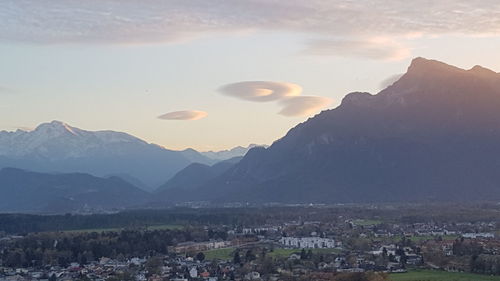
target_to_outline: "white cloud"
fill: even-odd
[[[392,39],[386,38],[376,38],[352,40],[340,39],[336,39],[326,40],[325,39],[310,41],[305,53],[317,55],[333,55],[347,57],[357,57],[380,60],[386,60],[390,61],[397,60],[401,60],[407,58],[411,55],[411,49]]]
[[[302,89],[299,85],[283,82],[261,81],[246,81],[224,85],[219,90],[222,94],[254,102],[264,102],[280,100],[286,97],[296,96],[301,95]]]
[[[386,88],[394,83],[400,79],[404,74],[396,74],[387,78],[380,82],[379,87],[382,90]]]
[[[382,3],[377,0],[330,0],[296,0],[292,1],[272,0],[134,0],[1,0],[0,4],[0,40],[9,41],[39,43],[118,43],[122,44],[174,42],[212,33],[251,31],[286,31],[302,33],[315,34],[320,38],[329,38],[333,36],[351,41],[355,38],[369,38],[375,36],[395,36],[399,38],[411,38],[415,36],[453,34],[477,35],[482,34],[499,36],[500,30],[500,2],[496,0],[443,0],[439,1],[417,0],[412,1],[386,0]]]
[[[316,113],[332,103],[332,101],[330,98],[314,96],[300,96],[298,97],[294,97],[282,100],[280,103],[284,106],[282,110],[278,113],[285,116],[293,117],[296,116],[308,116]]]
[[[208,116],[208,113],[203,111],[191,110],[186,110],[184,111],[180,111],[170,112],[162,115],[158,117],[159,119],[168,120],[197,120],[202,119]]]
[[[253,102],[276,102],[283,107],[279,114],[290,117],[311,115],[317,112],[331,103],[331,99],[325,97],[311,96],[301,96],[302,91],[302,87],[296,84],[285,82],[261,81],[246,81],[242,82],[234,83],[222,86],[219,90],[222,94]]]

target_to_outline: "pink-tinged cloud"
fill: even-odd
[[[222,86],[219,90],[222,94],[245,100],[257,102],[266,102],[279,100],[287,97],[291,97],[301,95],[302,89],[299,85],[291,83],[283,82],[261,81],[245,81],[243,82],[233,83]]]
[[[394,40],[387,38],[372,38],[368,39],[360,39],[354,40],[348,39],[316,40],[309,43],[304,53],[316,55],[331,55],[345,57],[358,57],[377,60],[396,61],[405,59],[411,56],[411,49]]]
[[[280,103],[283,107],[279,114],[290,117],[305,116],[309,116],[318,112],[332,103],[332,99],[324,97],[314,96],[300,96],[296,97],[293,97],[282,100]]]
[[[331,104],[332,100],[326,97],[312,96],[301,96],[302,91],[302,87],[296,84],[285,82],[261,81],[245,81],[243,82],[233,83],[222,86],[219,90],[222,94],[253,102],[276,102],[283,108],[278,114],[289,117],[306,116],[314,114],[325,107]]]
[[[417,0],[412,1],[390,0],[381,1],[373,0],[296,0],[292,1],[274,0],[246,0],[242,1],[228,0],[166,0],[1,0],[0,5],[0,40],[40,43],[157,43],[172,42],[217,33],[238,33],[246,31],[278,31],[315,34],[323,38],[333,35],[345,38],[380,36],[385,35],[408,38],[412,38],[416,36],[454,34],[459,35],[475,35],[482,34],[499,36],[500,32],[500,2],[496,0],[445,0],[439,1]]]
[[[184,111],[180,111],[170,112],[162,115],[158,117],[159,119],[166,120],[197,120],[202,119],[208,116],[208,113],[203,111],[193,110],[186,110]]]
[[[500,37],[500,2],[496,0],[448,0],[438,1],[418,0],[411,1],[391,0],[380,1],[374,0],[296,0],[292,1],[274,0],[246,0],[242,1],[228,0],[189,0],[85,0],[1,0],[0,5],[0,42],[22,42],[38,44],[68,43],[87,44],[151,44],[174,43],[217,34],[240,34],[244,32],[274,31],[313,35],[319,40],[309,44],[305,51],[312,54],[323,54],[374,59],[395,60],[407,57],[411,49],[393,42],[411,44],[412,39],[425,36],[436,37],[448,35],[470,37],[481,36]],[[372,37],[392,38],[390,43],[373,42]],[[337,38],[332,42],[332,35]]]

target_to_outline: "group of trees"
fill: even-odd
[[[483,248],[479,243],[472,240],[466,240],[462,238],[454,241],[452,248],[453,255],[458,256],[476,256],[482,253],[483,252]]]
[[[233,210],[212,208],[200,210],[179,208],[180,209],[144,210],[133,210],[110,214],[77,215],[73,214],[55,215],[8,214],[0,214],[0,229],[8,234],[24,234],[37,232],[58,231],[78,230],[85,229],[120,228],[135,229],[143,228],[147,226],[164,225],[229,225],[233,226],[242,225],[260,225],[265,224],[268,219],[272,219],[275,215],[271,213],[264,212],[259,209],[239,209]]]
[[[148,231],[127,230],[119,232],[64,233],[47,233],[31,234],[5,247],[0,253],[0,257],[5,266],[16,267],[56,265],[65,266],[72,262],[77,262],[81,264],[97,260],[102,257],[106,257],[121,260],[136,256],[142,257],[168,253],[168,247],[173,245],[178,242],[190,241],[192,239],[190,231],[182,230],[160,230]]]
[[[0,229],[9,234],[17,234],[48,231],[60,231],[82,229],[113,228],[135,228],[153,225],[166,224],[199,225],[227,225],[234,226],[243,225],[248,226],[280,223],[284,221],[292,221],[300,217],[300,221],[317,221],[333,223],[339,223],[347,218],[376,219],[384,218],[384,221],[407,223],[427,222],[432,221],[438,223],[495,221],[500,222],[498,214],[500,206],[490,205],[486,207],[482,205],[446,204],[419,206],[393,206],[396,208],[366,208],[366,206],[358,206],[323,208],[293,207],[243,208],[228,209],[224,208],[195,209],[185,208],[178,208],[158,210],[131,210],[110,214],[78,215],[39,215],[17,214],[0,214]],[[304,229],[304,231],[318,231],[311,229]]]
[[[242,254],[238,248],[234,253],[233,256],[233,263],[236,264],[242,264],[246,262],[251,262],[257,259],[257,256],[253,253],[252,249],[248,249]]]
[[[500,256],[498,255],[492,255],[480,254],[482,255],[472,256],[471,261],[471,271],[475,273],[487,274],[496,275],[500,275]]]
[[[436,242],[427,241],[425,256],[427,261],[442,268],[449,268],[454,270],[471,272],[476,273],[492,275],[500,275],[500,255],[494,254],[494,251],[486,251],[482,243],[474,240],[461,238],[455,240],[452,245],[451,255],[445,255],[440,245]]]

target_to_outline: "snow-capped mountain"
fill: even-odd
[[[140,146],[147,146],[147,143],[137,138],[122,132],[106,131],[101,131],[95,132],[78,129],[60,121],[53,121],[50,123],[45,123],[38,126],[35,130],[31,131],[18,130],[14,132],[8,132],[4,131],[0,132],[0,155],[14,158],[29,156],[43,157],[52,160],[58,160],[68,158],[74,158],[86,156],[90,153],[94,153],[104,148],[114,148],[116,154],[125,153],[116,150],[117,145],[132,144]]]
[[[31,131],[18,130],[14,132],[0,131],[0,167],[13,167],[42,172],[84,172],[98,176],[125,175],[138,180],[153,188],[164,182],[176,173],[194,161],[212,165],[214,161],[194,151],[185,152],[169,150],[154,144],[150,144],[138,138],[122,132],[108,131],[88,131],[76,128],[59,121],[39,125],[35,130]]]

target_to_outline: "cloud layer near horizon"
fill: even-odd
[[[306,53],[326,55],[357,56],[379,59],[395,59],[405,55],[409,49],[400,42],[416,36],[437,36],[445,34],[464,35],[500,35],[500,2],[495,0],[446,0],[430,2],[426,0],[405,1],[387,0],[382,4],[375,0],[334,0],[330,1],[310,0],[285,1],[279,0],[247,0],[243,1],[225,0],[169,0],[90,0],[86,1],[72,0],[5,0],[0,2],[0,41],[7,41],[45,44],[62,43],[141,44],[169,43],[186,40],[216,33],[235,33],[259,31],[285,31],[317,37],[307,45]]]
[[[316,113],[323,108],[329,105],[332,101],[330,98],[314,96],[301,96],[302,89],[299,85],[285,82],[263,81],[246,81],[224,85],[218,91],[225,95],[249,101],[258,102],[277,102],[283,107],[279,114],[290,117],[301,116],[307,116]]]
[[[6,87],[4,87],[0,85],[0,94],[14,94],[18,91],[16,91],[13,89]]]
[[[170,112],[162,115],[158,117],[159,119],[166,120],[197,120],[202,119],[208,116],[208,113],[203,111],[193,110],[186,110],[184,111],[180,111]]]

